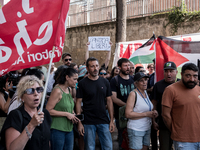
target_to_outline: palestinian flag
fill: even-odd
[[[152,61],[155,57],[155,51],[154,47],[155,43],[155,35],[153,35],[147,42],[140,47],[134,52],[133,53],[130,57],[129,60],[135,64],[135,65],[138,64],[147,64],[152,63]]]
[[[163,79],[164,78],[163,71],[163,67],[166,62],[171,61],[175,63],[177,67],[178,73],[179,71],[179,76],[177,77],[180,77],[181,70],[182,66],[186,63],[193,63],[197,65],[198,65],[198,60],[200,57],[200,51],[199,49],[200,45],[200,41],[195,41],[193,42],[189,41],[185,41],[175,40],[170,38],[162,37],[164,36],[160,36],[157,38],[156,45],[156,81],[159,81]]]

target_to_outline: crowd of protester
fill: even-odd
[[[73,62],[72,56],[68,53],[64,53],[62,56],[63,65],[59,66],[56,71],[54,63],[52,64],[48,83],[45,82],[47,77],[47,69],[43,66],[39,66],[21,70],[13,71],[4,76],[0,77],[0,114],[3,125],[1,132],[1,139],[0,148],[11,150],[15,149],[38,150],[71,150],[75,149],[84,150],[95,150],[96,134],[102,150],[113,150],[113,146],[111,134],[117,129],[119,150],[147,150],[151,147],[152,150],[170,150],[174,147],[177,150],[194,150],[199,149],[200,135],[198,124],[200,123],[200,116],[198,112],[200,107],[200,90],[198,78],[198,67],[192,63],[187,63],[183,65],[181,73],[181,79],[177,78],[177,68],[175,62],[168,62],[163,65],[164,79],[155,83],[155,60],[146,67],[140,65],[136,65],[125,58],[119,59],[116,66],[109,73],[108,69],[111,53],[111,51],[107,52],[104,64],[100,65],[97,59],[89,56],[88,48],[86,47],[85,62],[79,65]],[[126,120],[128,119],[126,127],[120,127],[119,108],[126,106],[124,111]],[[41,111],[40,105],[43,94],[45,94],[45,99],[43,111]],[[45,84],[47,84],[47,93],[43,93]],[[86,46],[91,44],[87,42]]]

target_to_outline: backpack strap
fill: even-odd
[[[134,107],[135,107],[137,100],[137,92],[135,91],[134,90],[135,94],[135,100]]]
[[[118,75],[117,75],[115,77],[114,75],[114,79],[116,80],[116,87],[118,87]]]

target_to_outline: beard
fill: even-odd
[[[67,66],[70,66],[70,62],[68,62],[64,64]]]
[[[124,75],[129,75],[130,70],[125,70],[127,71],[121,70],[121,73]],[[127,74],[127,72],[128,72],[128,73]]]
[[[99,76],[98,75],[98,70],[94,70],[93,72],[89,71],[89,74],[93,77]]]
[[[189,81],[187,82],[183,80],[185,79],[182,79],[183,84],[187,87],[185,88],[193,89],[197,84],[197,82],[193,81]]]

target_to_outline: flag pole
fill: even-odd
[[[51,67],[52,63],[55,50],[55,46],[53,46],[52,53],[49,65],[48,70],[48,71],[45,84],[43,95],[41,103],[40,112],[44,111],[43,110],[43,106],[44,106],[45,99],[47,88],[49,78],[50,74]]]

